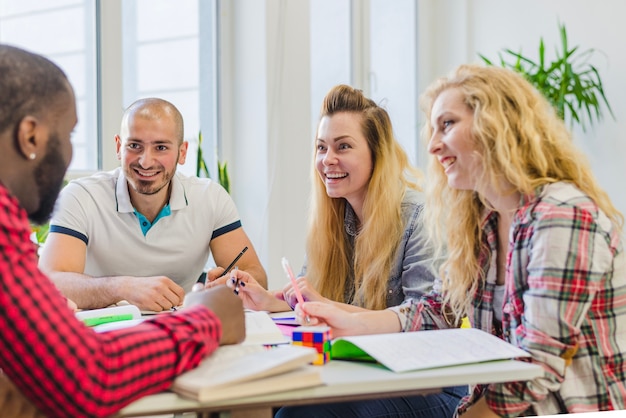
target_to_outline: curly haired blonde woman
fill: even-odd
[[[626,385],[626,265],[621,238],[623,219],[593,176],[586,159],[574,146],[567,128],[547,102],[524,78],[503,68],[462,65],[448,77],[435,81],[422,96],[422,107],[427,117],[423,132],[431,156],[424,221],[439,250],[445,245],[448,257],[441,267],[442,290],[412,304],[408,311],[395,309],[349,315],[321,304],[307,303],[295,310],[300,318],[304,309],[314,323],[325,322],[333,327],[335,334],[410,331],[456,326],[466,314],[474,327],[493,333],[532,354],[532,361],[543,366],[546,374],[532,381],[478,386],[458,411],[465,417],[485,417],[551,414],[620,409],[625,409]]]

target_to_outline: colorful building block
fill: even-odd
[[[330,345],[332,337],[330,327],[326,326],[299,326],[292,331],[292,344],[297,345],[311,347],[315,348],[318,353],[317,359],[312,363],[316,365],[322,365],[330,361]]]

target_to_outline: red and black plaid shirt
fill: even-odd
[[[98,334],[79,322],[56,287],[38,268],[34,244],[30,240],[30,227],[26,212],[1,184],[0,187],[0,368],[40,410],[50,416],[108,416],[137,398],[166,389],[177,375],[196,366],[204,357],[216,349],[221,335],[221,323],[209,309],[197,307],[170,315],[164,315],[131,328]]]

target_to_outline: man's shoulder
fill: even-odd
[[[74,184],[82,186],[87,188],[99,186],[114,186],[119,176],[119,169],[103,172],[98,172],[88,176],[77,178],[72,180],[69,184]]]
[[[218,193],[223,192],[227,194],[225,190],[215,181],[209,178],[202,178],[195,176],[190,176],[176,171],[175,178],[182,185],[185,190],[193,190],[195,194],[203,191],[207,193]]]
[[[71,180],[64,188],[61,194],[84,195],[100,195],[103,193],[108,196],[112,193],[114,196],[115,187],[119,174],[118,170],[114,170],[112,171],[95,173],[91,175]]]
[[[179,171],[175,171],[175,177],[185,185],[202,185],[206,186],[213,182],[212,179],[199,177],[185,174]]]

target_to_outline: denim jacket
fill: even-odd
[[[387,288],[387,308],[399,305],[406,301],[417,299],[431,291],[435,277],[435,271],[433,267],[433,248],[426,245],[426,235],[422,223],[422,213],[423,205],[420,201],[420,196],[418,192],[408,189],[402,203],[402,219],[404,226],[404,230],[396,252],[396,258],[390,273]],[[351,206],[347,203],[344,219],[344,225],[346,233],[353,244],[357,234],[357,218]],[[345,290],[344,302],[362,306],[361,302],[353,300],[354,294],[354,280],[348,280],[348,286]],[[306,263],[299,275],[306,275]]]

